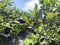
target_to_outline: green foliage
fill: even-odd
[[[60,2],[58,3],[57,4],[57,8],[60,8]]]
[[[54,13],[52,13],[48,12],[48,14],[47,18],[52,19],[53,19],[54,15]]]
[[[24,41],[24,44],[27,45],[33,44],[33,40],[31,39],[26,38]]]
[[[30,10],[30,11],[32,15],[36,15],[38,7],[36,3],[33,10]]]
[[[1,0],[0,5],[0,35],[3,35],[3,37],[7,37],[5,36],[10,37],[6,35],[10,34],[10,36],[17,35],[18,37],[18,35],[22,30],[23,32],[26,31],[26,33],[30,34],[23,40],[23,43],[26,45],[60,45],[60,14],[59,16],[60,12],[60,2],[57,0],[39,0],[40,5],[41,5],[40,9],[38,9],[38,5],[36,3],[33,10],[28,10],[31,12],[25,12],[21,11],[15,7],[13,5],[12,7],[12,2],[9,0]],[[26,29],[29,28],[29,30]],[[57,23],[58,21],[58,25]]]

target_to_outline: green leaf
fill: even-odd
[[[37,5],[36,3],[33,10],[33,14],[36,15],[38,6]]]
[[[50,4],[51,3],[50,0],[44,0],[44,4]]]
[[[26,20],[24,21],[29,22],[29,18],[28,20],[27,16],[23,16],[23,20]]]
[[[33,11],[31,10],[29,10],[32,15],[33,13]]]
[[[2,21],[3,17],[4,16],[0,15],[0,21]]]
[[[38,15],[41,20],[42,18],[42,10],[39,10]]]
[[[24,43],[25,45],[29,45],[31,42],[33,45],[33,40],[31,39],[26,38],[24,41]]]
[[[57,5],[57,8],[60,8],[60,1]]]
[[[42,4],[44,3],[44,0],[39,0],[39,3]]]
[[[33,10],[29,10],[32,15],[36,15],[38,7],[36,3]]]
[[[54,13],[48,12],[48,14],[47,18],[52,19],[53,19],[54,15]]]

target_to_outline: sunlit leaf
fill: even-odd
[[[33,13],[33,11],[31,10],[29,10],[32,15]]]
[[[50,4],[51,3],[50,0],[44,0],[44,4]]]
[[[29,45],[31,42],[33,45],[33,40],[31,39],[26,38],[24,41],[24,43],[25,45]]]
[[[33,10],[29,10],[32,15],[36,15],[38,7],[38,5],[36,3]]]
[[[48,14],[47,18],[52,19],[53,19],[54,15],[54,13],[48,12]]]
[[[57,5],[57,8],[60,8],[60,1]]]
[[[36,15],[38,6],[36,3],[33,10],[33,14]]]

